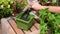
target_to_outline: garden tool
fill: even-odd
[[[35,16],[33,17],[36,19],[40,18],[36,15],[37,11],[33,10],[29,13]],[[31,0],[30,3],[34,2],[39,3],[38,0]]]
[[[18,28],[25,30],[31,29],[29,28],[33,25],[32,21],[33,22],[34,15],[30,14],[29,15],[30,10],[28,6],[26,7],[24,7],[26,8],[15,17],[16,25],[17,23]]]
[[[27,0],[27,3],[30,4],[33,2],[39,3],[38,0]],[[36,12],[37,11],[32,11],[29,13],[35,16],[35,19],[40,18],[35,14]],[[29,10],[28,4],[23,10],[25,12],[28,8]],[[35,12],[35,13],[34,14],[34,12]]]
[[[22,10],[25,11],[30,7],[27,6],[33,2],[39,3],[38,0],[27,0],[28,5]]]
[[[25,30],[31,29],[29,28],[33,25],[32,21],[33,22],[34,17],[38,17],[35,15],[35,11],[31,11],[29,7],[27,6],[29,5],[27,5],[22,12],[21,12],[16,16],[15,20],[17,24],[18,28]],[[33,3],[31,2],[36,2],[34,1],[27,0],[28,4]]]

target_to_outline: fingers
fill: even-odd
[[[36,3],[34,2],[33,2],[27,6],[30,8],[32,8],[32,6]]]
[[[42,8],[40,4],[35,2],[33,2],[27,6],[30,8],[33,8],[35,10],[40,10],[40,8]]]
[[[29,4],[28,7],[31,8],[33,7]]]

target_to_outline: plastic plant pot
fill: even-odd
[[[16,20],[17,26],[18,26],[18,28],[23,29],[23,30],[28,30],[33,24],[32,22],[33,22],[33,18],[35,17],[32,15],[29,14],[29,15],[28,14],[24,14],[24,12],[21,12],[20,14],[18,14],[18,16],[16,16],[15,20]],[[23,19],[24,17],[22,17],[28,15],[27,17],[27,19],[25,19],[25,20]],[[24,14],[24,15],[23,14]]]

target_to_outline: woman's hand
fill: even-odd
[[[52,12],[60,13],[60,6],[42,6],[39,4],[35,2],[31,3],[29,6],[29,8],[33,8],[35,10],[39,10],[47,8],[49,8],[49,11]]]
[[[44,7],[39,4],[34,2],[30,4],[29,7],[34,9],[35,10],[40,10]]]

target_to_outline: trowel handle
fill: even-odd
[[[24,12],[29,8],[28,5],[23,9]]]

